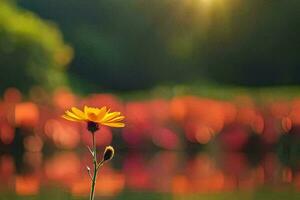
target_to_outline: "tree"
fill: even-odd
[[[7,0],[2,0],[0,3],[0,66],[1,70],[0,77],[1,81],[0,90],[1,91],[8,87],[16,87],[24,91],[28,91],[32,85],[41,85],[47,88],[52,88],[67,82],[65,74],[66,65],[70,62],[73,54],[72,48],[64,43],[62,35],[57,27],[52,23],[43,20],[31,12],[19,8],[13,3]]]

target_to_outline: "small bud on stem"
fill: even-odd
[[[107,146],[104,151],[103,156],[103,162],[104,162],[108,161],[112,159],[114,155],[114,148],[111,146]]]

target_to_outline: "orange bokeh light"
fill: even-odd
[[[80,174],[81,165],[80,161],[76,154],[71,152],[67,152],[69,153],[63,153],[55,155],[53,158],[45,163],[45,174],[48,179],[53,180],[59,181],[67,184],[73,182],[81,173]]]
[[[40,182],[38,178],[39,177],[31,176],[17,176],[15,182],[15,188],[16,194],[21,195],[34,195],[38,193],[39,192]]]
[[[56,145],[58,147],[68,149],[73,149],[79,144],[80,140],[80,136],[78,128],[74,127],[71,123],[65,121],[59,120],[49,119],[51,120],[47,120],[47,121],[44,128],[46,135],[52,139]]]
[[[15,109],[15,121],[16,125],[20,126],[29,127],[33,127],[38,123],[39,117],[39,111],[37,105],[31,102],[22,102],[24,103],[20,103],[16,104]]]
[[[292,126],[292,120],[288,117],[284,117],[283,119],[282,117],[281,125],[284,132],[287,133],[291,130]]]
[[[53,99],[54,104],[61,109],[65,110],[75,105],[76,103],[76,99],[75,95],[68,90],[69,89],[63,88],[59,88],[54,92]]]
[[[11,144],[13,141],[15,136],[15,132],[13,127],[7,123],[3,123],[1,124],[0,122],[0,142],[2,142],[4,144]]]

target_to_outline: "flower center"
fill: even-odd
[[[88,119],[92,121],[96,121],[97,119],[97,115],[94,113],[88,113]]]

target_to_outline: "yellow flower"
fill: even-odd
[[[120,112],[110,112],[110,110],[105,107],[105,106],[101,108],[96,108],[85,106],[83,111],[75,107],[72,107],[70,112],[68,109],[62,117],[70,121],[81,121],[88,122],[88,124],[97,124],[113,127],[123,127],[126,125],[121,121],[126,117],[122,116]],[[98,130],[98,127],[95,129]]]

